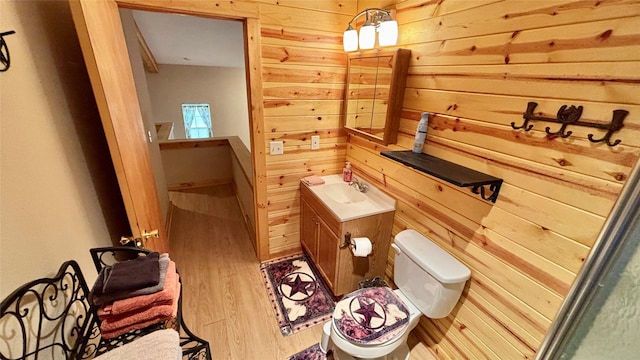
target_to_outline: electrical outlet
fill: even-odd
[[[320,136],[318,135],[314,135],[312,136],[311,137],[311,150],[318,150],[320,147]]]
[[[273,155],[282,155],[283,153],[283,141],[271,141],[270,144],[270,154]]]

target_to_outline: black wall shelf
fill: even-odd
[[[401,163],[405,165],[460,187],[472,187],[472,192],[480,195],[483,199],[495,203],[503,180],[492,176],[457,164],[423,153],[415,153],[411,151],[383,151],[381,155]],[[485,186],[489,186],[489,194],[486,195]]]

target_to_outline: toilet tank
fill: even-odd
[[[430,318],[444,318],[451,312],[458,301],[466,282],[470,277],[470,270],[464,265],[429,239],[414,230],[409,229],[398,233],[392,246],[396,251],[394,266],[394,281],[405,296],[426,316]]]

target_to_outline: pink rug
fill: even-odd
[[[289,357],[287,360],[333,360],[333,356],[330,354],[325,355],[320,349],[319,344],[315,344],[310,347],[299,352]]]
[[[304,255],[295,255],[261,264],[261,271],[263,275],[263,279],[280,327],[281,333],[286,336],[325,322],[331,318],[335,305],[330,295],[321,282]]]

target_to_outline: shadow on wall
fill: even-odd
[[[68,159],[74,159],[68,163],[71,172],[86,162],[110,236],[114,242],[122,235],[131,232],[105,136],[73,22],[68,3],[64,1],[17,1],[15,7],[20,19],[42,25],[36,26],[24,25],[26,39],[32,54],[50,53],[57,72],[53,72],[47,67],[36,66],[42,80],[58,75],[57,79],[41,82],[46,94],[59,94],[61,90],[66,103],[62,105],[58,102],[60,96],[48,96],[47,100],[52,108],[66,106],[72,116],[72,120],[82,152],[78,155],[68,138],[73,136],[65,126],[69,119],[55,118],[57,133]],[[43,36],[38,32],[39,28],[49,29]]]

